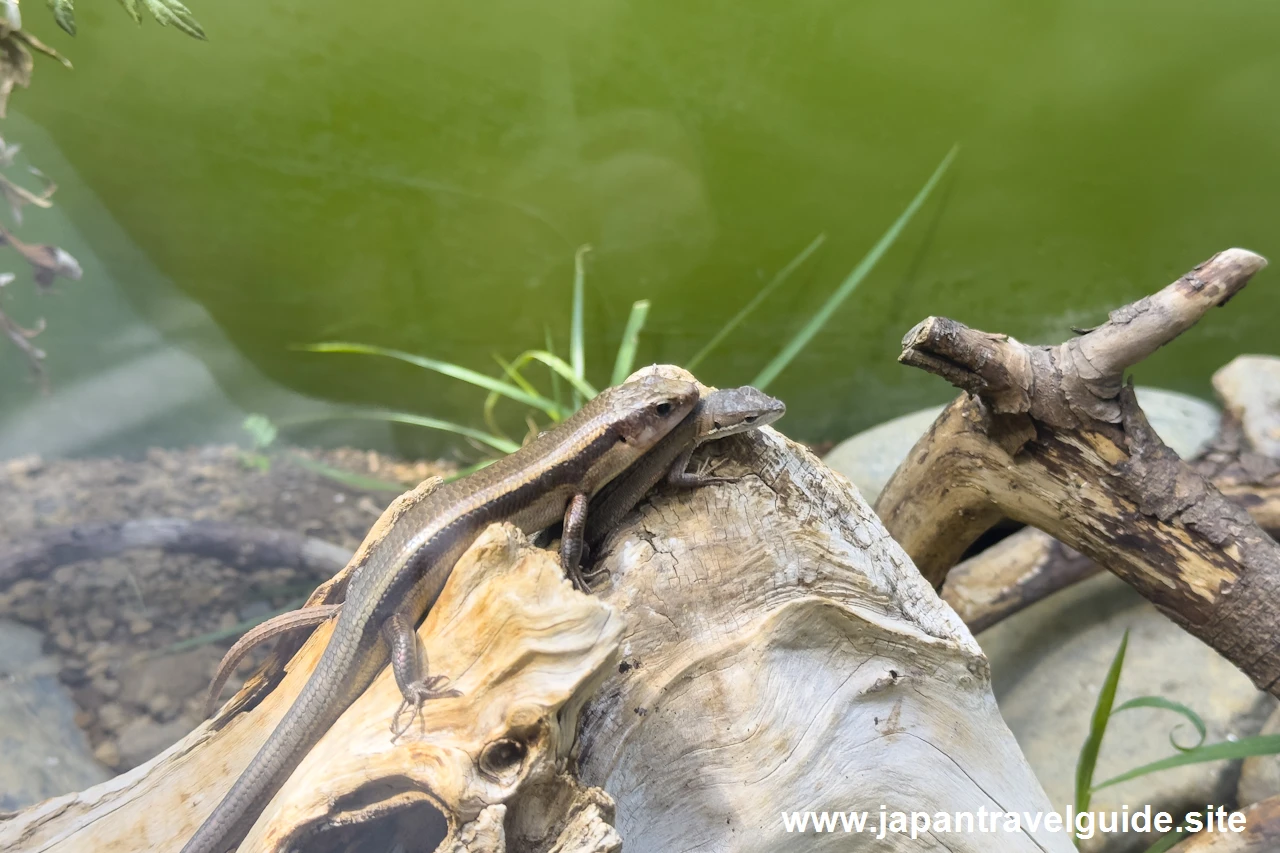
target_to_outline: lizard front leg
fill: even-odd
[[[739,478],[707,476],[700,471],[690,473],[687,469],[696,445],[685,449],[673,463],[666,476],[666,481],[669,485],[685,488],[690,488],[719,483],[727,483],[736,482]]]
[[[427,661],[425,651],[415,630],[413,620],[402,612],[396,612],[382,623],[381,631],[390,651],[390,661],[397,684],[404,698],[393,718],[391,726],[394,741],[406,732],[414,719],[420,716],[422,706],[426,700],[462,695],[455,689],[444,689],[448,681],[447,676],[427,676]],[[408,719],[402,726],[399,721],[406,710],[411,711]]]

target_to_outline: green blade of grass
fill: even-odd
[[[761,390],[765,389],[808,343],[830,318],[832,314],[866,276],[897,238],[927,198],[950,165],[958,150],[958,145],[952,148],[923,187],[899,217],[820,308],[750,384]]]
[[[775,274],[772,279],[699,350],[683,367],[692,372],[703,359],[771,294],[787,280],[826,240],[826,233],[820,233],[811,243]]]
[[[527,393],[533,396],[538,396],[537,390],[518,370],[495,353],[493,357],[496,363],[501,367],[505,374],[510,380]]]
[[[552,398],[558,406],[564,406],[559,374],[548,367],[551,385]],[[545,351],[555,355],[555,348],[553,342],[552,335],[549,326],[544,326],[544,331]]]
[[[1126,630],[1097,698],[1088,735],[1081,749],[1076,771],[1075,790],[1075,807],[1078,812],[1087,811],[1093,790],[1092,782],[1100,748],[1112,711],[1127,648],[1129,634]]]
[[[1211,761],[1236,759],[1280,753],[1280,733],[1241,738],[1235,741],[1226,741],[1183,751],[1167,758],[1138,767],[1096,785],[1092,790],[1097,791],[1145,775],[1186,765]]]
[[[593,398],[599,393],[591,384],[577,376],[573,368],[558,357],[551,353],[543,350],[528,350],[515,359],[512,364],[514,368],[518,369],[522,368],[531,361],[537,361],[545,365],[570,383],[576,393],[588,400]]]
[[[1185,837],[1188,833],[1184,831],[1178,831],[1176,830],[1165,835],[1145,850],[1144,853],[1164,853]]]
[[[486,426],[492,434],[509,440],[510,438],[500,427],[497,423],[494,414],[497,402],[501,399],[501,395],[491,391],[486,397],[485,401],[482,408],[482,416]]]
[[[294,453],[289,453],[286,457],[290,462],[319,475],[349,487],[363,490],[401,493],[413,486],[347,471],[327,465]]]
[[[454,423],[434,418],[407,413],[381,410],[353,410],[344,412],[290,419],[291,424],[308,420],[325,420],[344,419],[369,420],[400,423],[448,432],[466,437],[486,445],[504,454],[509,454],[519,449],[519,445],[508,439]]]
[[[1171,711],[1184,717],[1195,727],[1199,735],[1199,741],[1192,747],[1181,747],[1174,739],[1172,730],[1169,735],[1169,739],[1172,746],[1179,751],[1186,751],[1203,745],[1207,735],[1207,728],[1201,717],[1185,705],[1159,696],[1144,696],[1126,701],[1112,711],[1113,716],[1123,711],[1135,708],[1153,708]]]
[[[300,598],[291,601],[279,610],[273,611],[251,620],[246,620],[231,626],[172,643],[147,655],[146,658],[154,658],[183,652],[241,635],[247,631],[272,618],[297,609],[305,604],[306,598]]]
[[[560,415],[560,409],[553,401],[536,394],[530,394],[514,385],[461,366],[401,351],[370,345],[347,342],[323,342],[297,347],[302,350],[315,352],[377,355],[397,359],[468,383],[502,395],[521,403],[542,410],[550,416]]]
[[[633,303],[615,359],[610,385],[620,385],[632,371],[640,333],[645,323],[650,306],[649,300],[640,300]]]
[[[487,396],[482,409],[484,422],[491,434],[510,439],[497,422],[495,415],[496,406],[501,397],[493,391]],[[495,353],[493,357],[509,378],[529,394],[537,394],[536,389],[525,379],[521,373]],[[552,416],[553,421],[558,422],[559,418]]]
[[[442,484],[449,483],[467,476],[492,464],[497,460],[487,459],[463,468],[451,475],[442,479]]]
[[[575,252],[575,272],[573,286],[570,337],[570,360],[575,378],[580,381],[585,381],[584,318],[585,255],[592,250],[589,245],[583,245]],[[576,391],[574,403],[575,410],[581,405],[576,395],[582,392]]]

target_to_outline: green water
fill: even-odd
[[[889,255],[771,390],[789,403],[785,430],[806,440],[832,439],[952,395],[940,381],[896,364],[902,333],[930,313],[1048,343],[1171,280],[1217,250],[1236,245],[1275,255],[1280,207],[1279,8],[1255,2],[870,2],[518,2],[190,0],[209,43],[149,24],[138,29],[112,1],[79,4],[80,36],[64,37],[37,5],[25,12],[30,28],[74,59],[74,73],[41,61],[31,89],[14,95],[13,106],[48,132],[84,184],[59,199],[126,296],[148,313],[131,289],[137,252],[119,252],[81,216],[92,196],[153,267],[208,311],[232,345],[268,377],[297,391],[333,400],[380,403],[477,424],[482,393],[447,379],[367,357],[299,353],[290,344],[342,338],[417,351],[485,370],[554,334],[565,352],[574,247],[592,244],[587,280],[588,360],[602,385],[632,300],[653,300],[640,357],[677,363],[688,357],[773,274],[821,232],[828,240],[818,254],[699,370],[704,381],[724,385],[748,381],[875,242],[955,142],[963,146],[951,173]],[[1240,351],[1272,352],[1279,297],[1273,271],[1137,370],[1139,381],[1208,396],[1210,373]],[[232,400],[239,389],[214,369]]]

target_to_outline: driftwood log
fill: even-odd
[[[1257,524],[1274,536],[1280,529],[1280,357],[1240,356],[1214,374],[1213,386],[1225,410],[1216,440],[1190,465],[1226,496],[1249,512]],[[941,595],[977,634],[1008,616],[1064,588],[1102,571],[1096,563],[1039,529],[1027,527],[950,569]]]
[[[782,811],[867,810],[875,827],[879,810],[1045,812],[1050,806],[997,711],[986,661],[962,622],[944,605],[854,490],[800,446],[767,429],[720,443],[724,473],[741,475],[739,482],[656,496],[605,544],[599,565],[609,573],[592,598],[573,591],[550,554],[533,548],[512,527],[493,526],[461,561],[420,631],[434,671],[449,675],[462,696],[428,703],[426,721],[392,744],[388,724],[400,698],[389,672],[381,677],[318,744],[265,812],[242,851],[383,849],[410,838],[422,850],[441,837],[446,851],[601,851],[666,851],[694,846],[710,850],[831,850],[1069,851],[1067,834],[1046,831],[924,837],[786,833]],[[221,797],[300,689],[329,635],[328,624],[316,630],[288,665],[260,673],[212,720],[151,762],[96,788],[41,804],[0,823],[0,849],[24,851],[176,851]],[[354,568],[396,515],[426,491],[421,488],[390,507],[348,569]],[[333,600],[333,583],[312,597],[315,604]]]

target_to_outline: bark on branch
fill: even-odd
[[[1125,371],[1195,324],[1210,308],[1222,306],[1248,283],[1249,279],[1267,264],[1265,258],[1243,249],[1231,249],[1214,256],[1157,293],[1112,311],[1107,322],[1055,347],[1027,346],[1008,336],[984,333],[947,318],[929,317],[904,337],[900,362],[925,369],[982,398],[998,414],[1029,414],[1036,422],[1062,429],[1087,426],[1099,421],[1118,425],[1122,418],[1119,397]]]
[[[949,570],[941,595],[977,634],[1016,612],[1060,590],[1103,571],[1096,563],[1040,530],[1029,526]],[[1280,395],[1280,370],[1272,376],[1252,368],[1249,373],[1249,397],[1244,399],[1222,381],[1242,359],[1238,359],[1215,375],[1215,387],[1227,411],[1217,439],[1191,466],[1226,496],[1249,512],[1256,523],[1274,537],[1280,530],[1280,460],[1260,453],[1242,428],[1242,417],[1248,417],[1257,435],[1280,435],[1280,407],[1266,406],[1266,414],[1255,411],[1275,393]],[[1280,359],[1267,359],[1280,368]],[[1242,357],[1255,362],[1259,357]]]
[[[1026,527],[956,566],[948,573],[941,595],[976,635],[1005,618],[1058,591],[1094,575],[1102,570],[1093,561],[1036,528]]]
[[[1001,516],[1037,527],[1123,578],[1174,620],[1247,673],[1260,689],[1280,694],[1280,548],[1251,518],[1158,439],[1123,380],[1123,370],[1185,330],[1210,308],[1222,305],[1266,262],[1249,251],[1234,249],[1221,253],[1157,293],[1113,312],[1108,322],[1056,347],[1034,347],[938,318],[929,318],[906,335],[902,360],[941,374],[970,392],[950,405],[887,484],[876,505],[879,515],[932,583],[939,586],[964,549]]]

